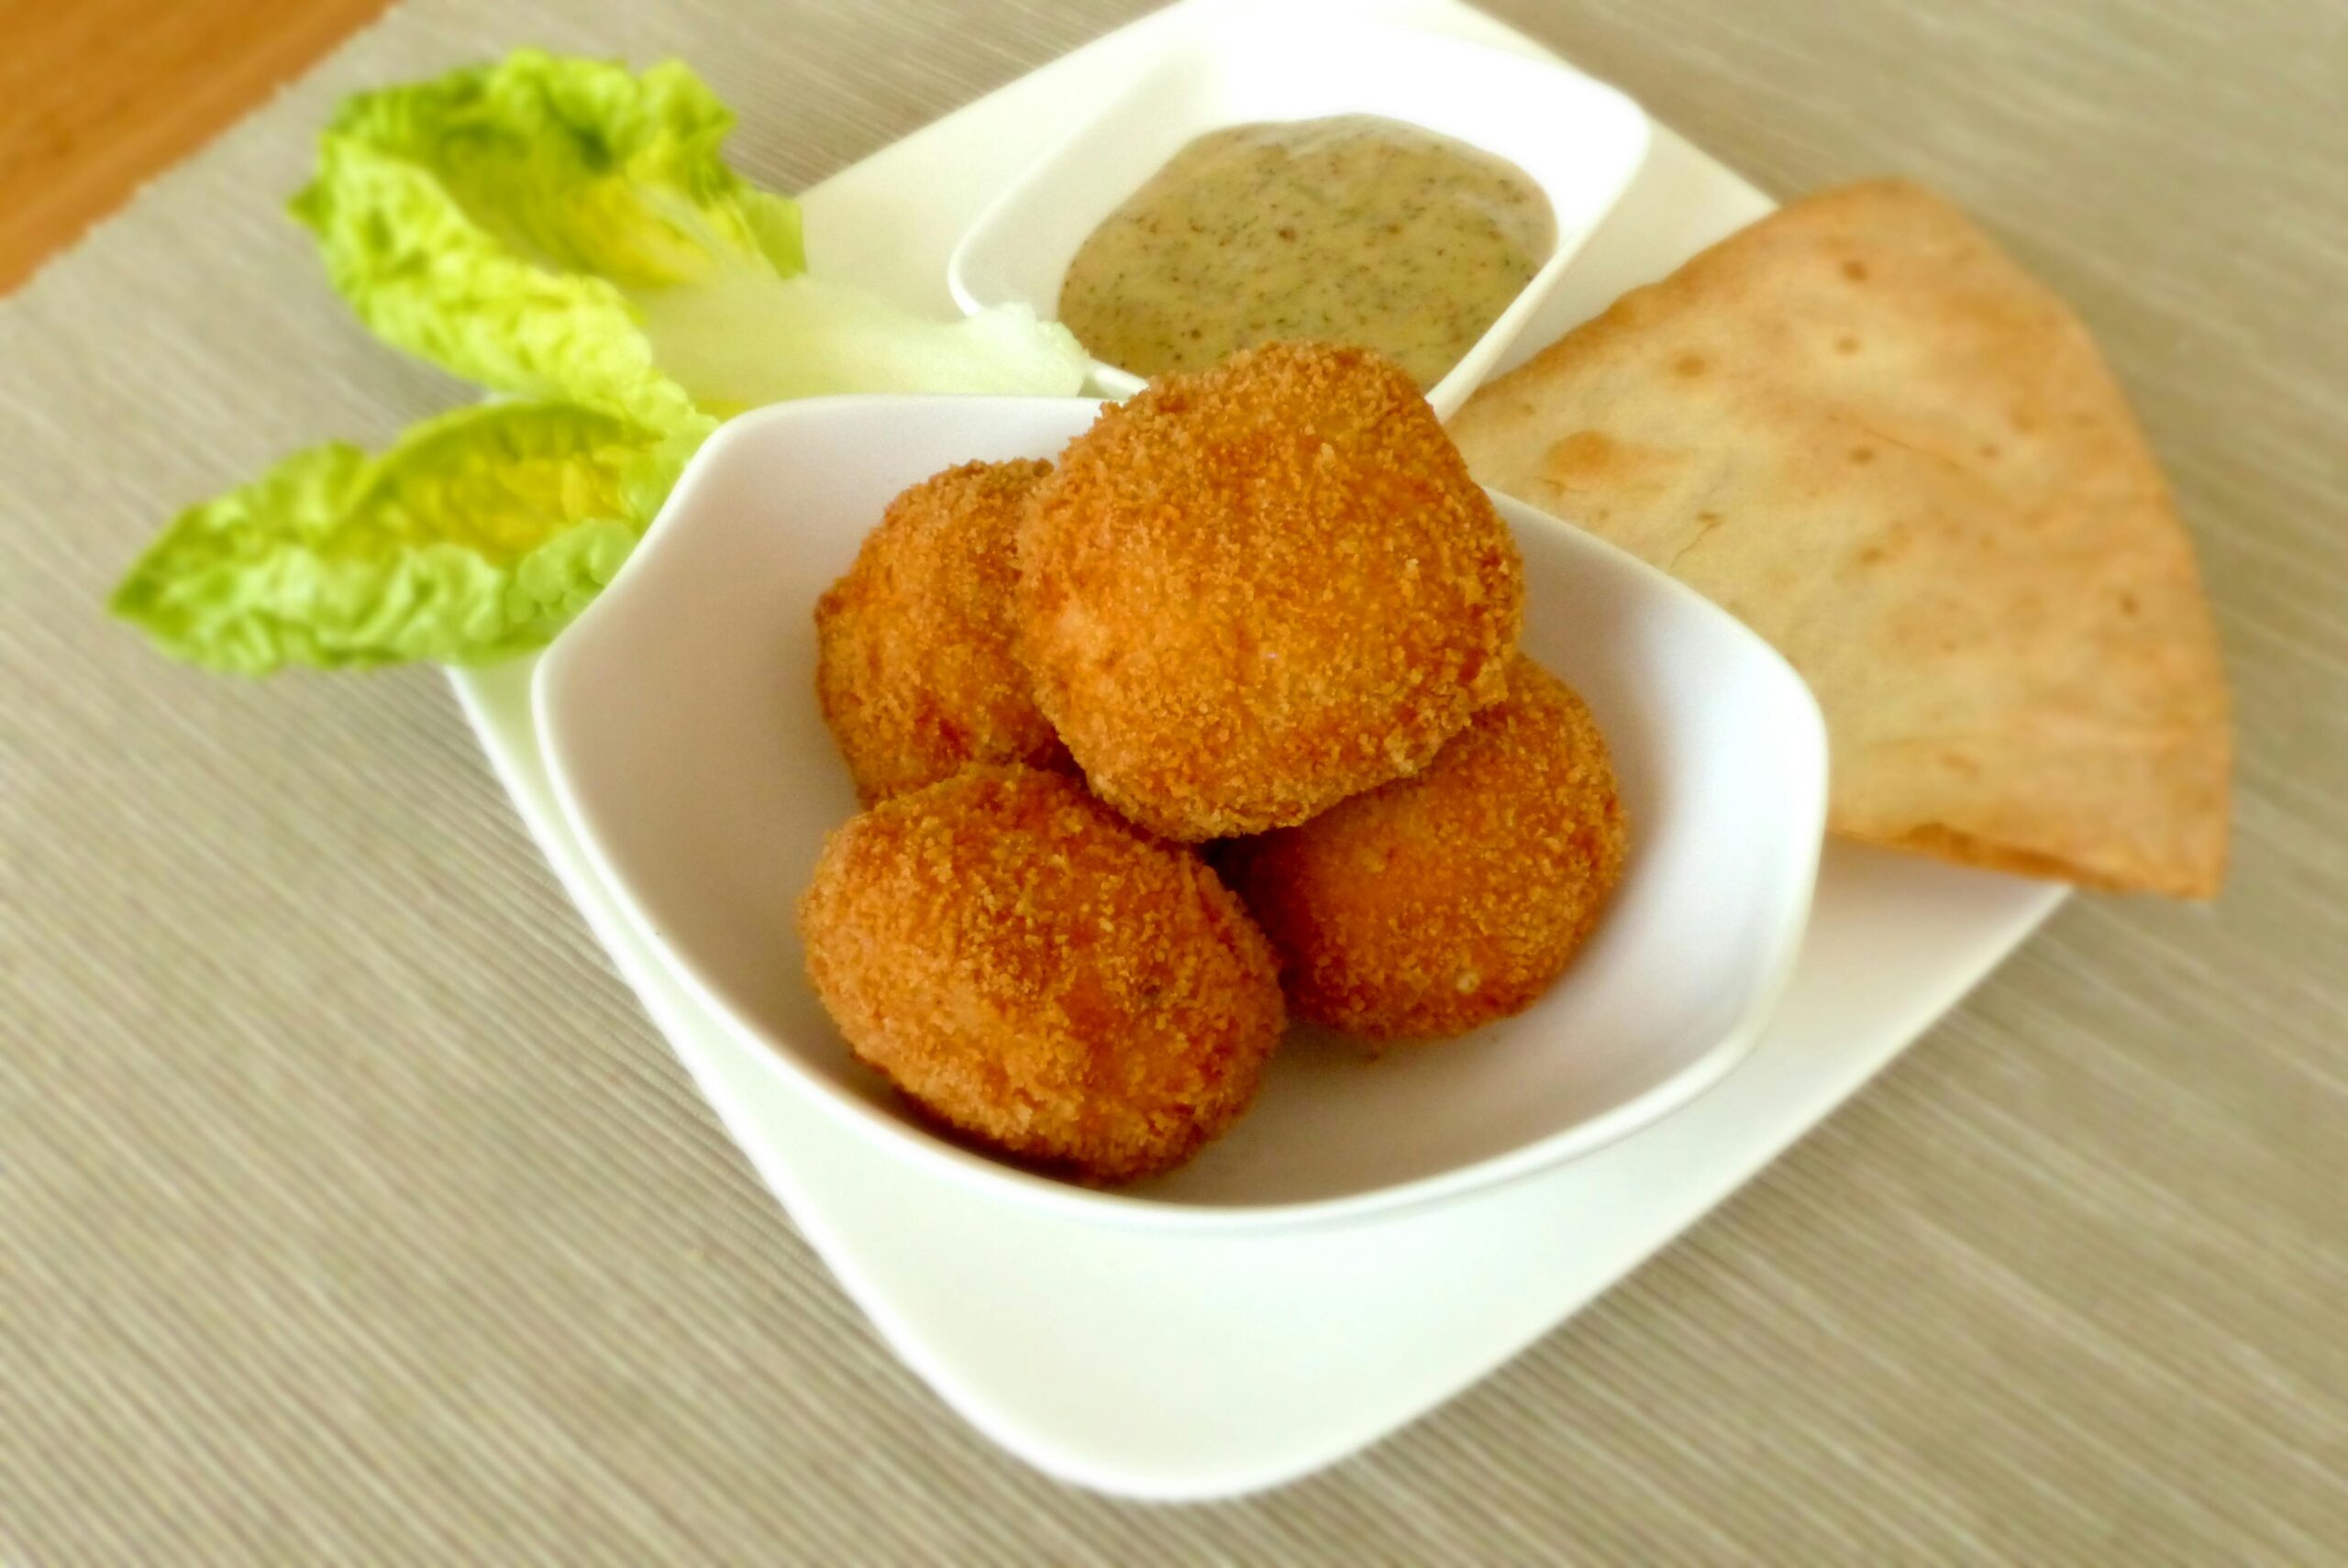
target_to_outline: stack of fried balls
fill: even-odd
[[[812,983],[854,1052],[952,1134],[1023,1165],[1099,1186],[1139,1180],[1180,1165],[1245,1113],[1290,1013],[1374,1041],[1449,1038],[1524,1010],[1551,985],[1589,933],[1624,865],[1627,831],[1602,736],[1577,695],[1518,651],[1523,571],[1507,529],[1408,376],[1368,351],[1276,343],[1157,383],[1102,414],[1057,461],[968,463],[901,493],[816,610],[822,707],[867,809],[830,836],[798,915]]]

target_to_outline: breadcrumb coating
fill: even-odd
[[[1123,821],[1068,777],[1013,767],[980,767],[878,805],[833,833],[798,910],[810,980],[856,1055],[885,1075],[928,1114],[986,1147],[1038,1167],[1102,1185],[1135,1180],[1182,1165],[1247,1108],[1286,1019],[1272,950],[1236,899],[1192,851],[1148,836]]]
[[[1501,698],[1522,614],[1522,568],[1508,531],[1408,376],[1368,350],[1277,343],[1238,354],[1202,372],[1168,377],[1102,415],[1039,486],[1019,538],[1018,649],[1035,679],[1035,697],[1101,798],[1155,833],[1191,842],[1301,823],[1347,796],[1421,769],[1477,710]]]
[[[914,485],[892,501],[847,573],[825,593],[816,606],[818,700],[865,804],[944,778],[969,764],[1018,762],[1046,767],[1069,767],[1066,751],[1033,701],[1027,674],[1013,652],[1012,605],[1017,527],[1034,487],[1050,471],[1046,461],[967,463]]]
[[[1629,832],[1602,735],[1582,701],[1548,671],[1520,656],[1510,669],[1508,700],[1484,712],[1420,774],[1347,801],[1305,824],[1236,844],[1217,856],[1280,954],[1290,1001],[1297,1014],[1356,1034],[1380,1039],[1453,1036],[1525,1010],[1551,986],[1591,932],[1625,865]]]

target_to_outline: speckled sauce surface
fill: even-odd
[[[1195,138],[1093,231],[1072,261],[1063,283],[1058,314],[1096,358],[1142,377],[1205,367],[1236,348],[1283,338],[1335,341],[1376,349],[1398,362],[1423,389],[1435,383],[1479,339],[1555,250],[1556,219],[1542,188],[1514,164],[1467,143],[1379,116],[1349,116],[1229,127]]]

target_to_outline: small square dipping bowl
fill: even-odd
[[[873,397],[778,404],[732,421],[699,452],[624,572],[541,659],[532,697],[555,795],[589,858],[642,937],[713,1013],[814,1101],[890,1151],[1019,1201],[1102,1221],[1215,1231],[1333,1222],[1473,1189],[1587,1153],[1680,1107],[1727,1074],[1756,1041],[1797,957],[1820,855],[1826,783],[1824,725],[1806,687],[1777,654],[1724,612],[1640,561],[1529,507],[1495,496],[1523,553],[1528,590],[1523,646],[1582,694],[1607,734],[1632,826],[1628,868],[1595,934],[1560,981],[1527,1011],[1457,1040],[1369,1052],[1357,1043],[1300,1028],[1276,1053],[1256,1107],[1181,1171],[1133,1188],[1095,1192],[1006,1166],[937,1137],[910,1115],[882,1077],[854,1059],[806,981],[794,911],[826,835],[858,808],[815,699],[814,607],[902,488],[972,458],[1055,458],[1101,406],[1082,399]]]
[[[1072,259],[1093,229],[1191,139],[1238,124],[1366,113],[1409,123],[1473,145],[1514,163],[1545,190],[1556,219],[1556,245],[1535,275],[1426,396],[1439,416],[1447,418],[1488,373],[1556,286],[1567,264],[1638,171],[1649,144],[1650,123],[1637,105],[1618,91],[1565,67],[1438,36],[1346,19],[1332,9],[1307,29],[1294,23],[1234,21],[1206,33],[1157,63],[1107,110],[1045,154],[974,222],[948,259],[948,286],[965,312],[1019,303],[1056,320],[1061,284]],[[1144,383],[1123,369],[1095,360],[1095,386],[1113,396],[1128,396]]]

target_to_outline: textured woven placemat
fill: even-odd
[[[170,512],[327,434],[376,441],[461,392],[368,342],[277,209],[338,94],[523,44],[694,61],[745,116],[733,151],[754,177],[794,189],[1142,8],[1121,0],[1051,5],[414,0],[0,307],[0,1562],[2330,1562],[2348,1545],[2348,319],[2335,295],[2348,267],[2348,23],[2329,1],[1891,9],[1683,0],[1500,7],[1777,191],[1896,166],[1950,188],[2083,306],[2138,399],[2201,538],[2238,688],[2246,749],[2234,889],[2217,910],[2082,900],[1880,1083],[1683,1244],[1489,1384],[1366,1457],[1275,1496],[1206,1508],[1142,1509],[1063,1490],[994,1453],[890,1360],[738,1159],[539,865],[433,673],[238,685],[168,667],[94,608],[137,544]]]

